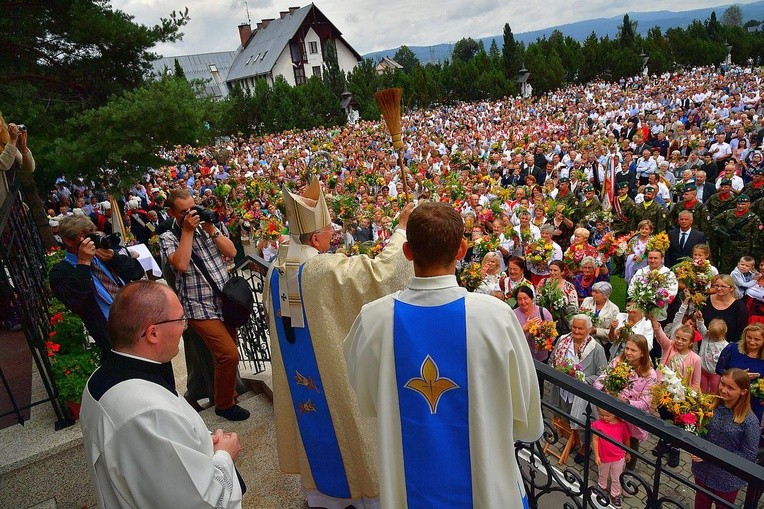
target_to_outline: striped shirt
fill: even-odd
[[[222,319],[222,301],[198,269],[195,262],[191,260],[185,273],[178,272],[175,268],[171,266],[176,278],[176,287],[178,295],[187,317],[195,320]],[[220,290],[229,278],[226,264],[213,239],[198,226],[193,239],[192,250],[203,262],[210,276]],[[175,222],[172,228],[160,236],[160,246],[166,260],[177,250],[179,239],[175,232],[179,230]]]

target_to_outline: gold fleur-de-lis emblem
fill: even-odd
[[[442,395],[449,390],[459,388],[459,386],[449,378],[439,377],[439,368],[430,355],[427,355],[422,364],[420,370],[421,378],[411,378],[405,385],[406,388],[413,390],[421,394],[425,398],[429,405],[431,414],[436,414],[438,403]]]

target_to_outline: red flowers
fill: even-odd
[[[677,419],[680,424],[687,425],[692,425],[697,424],[697,417],[695,413],[686,413],[678,416]]]
[[[48,357],[53,357],[60,349],[60,344],[55,343],[51,341],[47,341],[45,344],[47,352]]]
[[[54,326],[63,320],[63,315],[60,311],[55,314],[51,316],[50,321],[51,325]]]

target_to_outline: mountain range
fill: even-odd
[[[553,31],[558,30],[565,36],[569,36],[582,42],[593,32],[599,37],[615,37],[623,20],[623,14],[615,17],[593,19],[549,27],[540,30],[518,33],[513,29],[515,40],[527,44],[551,35]],[[657,26],[663,31],[675,27],[686,27],[694,20],[705,21],[714,10],[720,20],[723,13],[731,4],[714,7],[678,12],[660,11],[628,13],[631,20],[638,22],[637,31],[644,36],[650,28]],[[425,46],[409,46],[422,64],[450,59],[454,42]],[[751,20],[764,21],[764,0],[756,3],[740,5],[744,22]],[[392,58],[399,48],[392,48],[385,50],[369,53],[363,56],[376,62],[387,56]],[[499,48],[503,47],[503,34],[476,39],[483,42],[487,50],[495,39]],[[507,20],[512,27],[511,20]]]

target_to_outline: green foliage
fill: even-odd
[[[452,53],[452,60],[457,61],[468,62],[477,55],[481,47],[473,38],[463,38],[455,43]]]
[[[69,402],[80,403],[85,386],[89,377],[98,366],[99,361],[96,352],[89,350],[54,356],[51,361],[52,372],[55,380],[58,391],[58,399],[63,403]]]
[[[637,37],[637,26],[638,22],[630,20],[629,14],[625,14],[621,25],[619,26],[617,38],[621,47],[626,48],[634,48]]]
[[[155,154],[158,147],[202,141],[209,135],[204,128],[205,115],[208,108],[204,101],[198,100],[191,85],[183,78],[166,76],[161,79],[111,98],[105,105],[82,112],[66,122],[67,128],[55,142],[55,155],[85,176],[100,177],[101,168],[108,168],[116,172],[120,180],[114,179],[109,182],[114,187],[130,187],[132,179],[143,173],[148,166],[156,166],[162,162]]]
[[[186,78],[182,67],[179,62],[176,57],[176,59],[174,59],[174,76],[180,78]]]
[[[403,71],[407,73],[413,72],[416,68],[421,66],[420,61],[409,47],[403,44],[398,50],[392,58],[403,67]]]

